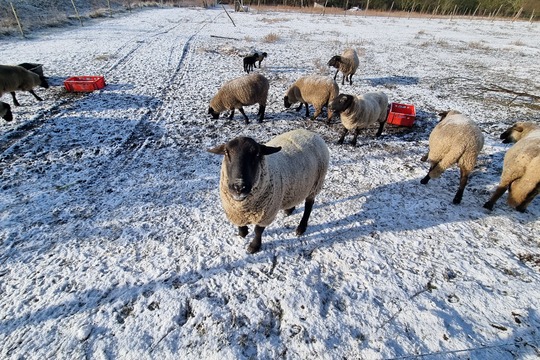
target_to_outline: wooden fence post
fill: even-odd
[[[80,22],[81,26],[83,26],[82,20],[76,7],[74,0],[71,0],[73,7],[75,11],[76,15],[78,18]]]
[[[20,31],[23,38],[25,37],[20,21],[14,7],[12,2],[10,0],[10,3],[13,13],[15,17]]]

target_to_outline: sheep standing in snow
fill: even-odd
[[[339,89],[337,83],[333,80],[325,76],[315,75],[300,77],[294,84],[289,87],[284,98],[284,105],[287,109],[293,104],[300,101],[300,105],[295,109],[299,112],[304,104],[306,108],[306,117],[309,117],[309,104],[313,104],[315,111],[312,119],[315,120],[320,114],[324,106],[328,107],[328,105],[339,93]],[[328,111],[328,123],[332,119],[333,113],[329,108]]]
[[[304,129],[298,129],[279,135],[264,145],[248,137],[239,137],[207,151],[224,156],[221,168],[220,183],[220,195],[225,212],[229,220],[238,227],[240,237],[245,237],[248,233],[248,224],[255,224],[255,237],[246,250],[250,253],[258,252],[261,246],[261,237],[264,230],[274,219],[280,209],[284,210],[287,215],[291,214],[295,206],[305,201],[304,213],[296,231],[297,236],[303,234],[306,230],[316,195],[321,191],[329,164],[329,151],[323,139],[318,135]]]
[[[254,53],[255,57],[256,55],[256,59],[258,62],[259,68],[261,68],[261,62],[267,57],[267,53],[265,52],[261,52],[263,53]]]
[[[344,51],[341,55],[335,55],[329,60],[328,65],[337,69],[333,79],[336,80],[337,75],[340,70],[343,75],[342,81],[342,85],[344,85],[345,80],[349,80],[350,85],[352,85],[352,77],[356,72],[358,68],[359,64],[359,59],[356,50],[349,48]]]
[[[508,203],[518,211],[523,212],[540,191],[540,126],[532,123],[522,122],[518,122],[504,132],[500,136],[504,143],[516,142],[505,154],[500,182],[490,199],[484,204],[484,208],[492,210],[495,202],[509,189]]]
[[[338,95],[330,104],[329,108],[334,111],[340,114],[340,118],[344,128],[337,144],[342,144],[346,136],[349,131],[353,133],[353,137],[351,144],[355,147],[360,129],[366,128],[378,122],[379,126],[376,137],[381,135],[386,122],[388,107],[388,98],[386,94],[382,92],[373,92],[357,96],[345,94]]]
[[[422,161],[429,161],[431,165],[427,174],[421,181],[422,184],[427,184],[431,178],[437,178],[447,169],[456,162],[460,169],[460,182],[458,190],[453,200],[453,204],[459,204],[462,199],[464,189],[467,184],[469,176],[475,167],[478,155],[483,147],[484,141],[484,137],[479,127],[470,119],[456,110],[440,113],[441,120],[432,131],[429,137],[429,150],[427,154],[422,157]]]
[[[0,101],[0,117],[1,117],[7,121],[11,121],[13,120],[13,116],[12,114],[10,105],[6,103]]]
[[[258,119],[259,123],[263,121],[266,106],[269,87],[269,82],[265,77],[259,74],[251,74],[234,79],[224,83],[215,96],[211,99],[208,112],[216,120],[219,116],[220,112],[227,110],[232,110],[229,119],[233,118],[235,109],[238,109],[244,117],[246,125],[250,123],[242,107],[259,103]]]
[[[20,105],[15,96],[15,91],[29,91],[37,100],[42,101],[42,100],[33,90],[34,87],[40,86],[47,89],[49,86],[45,77],[39,75],[20,66],[0,65],[0,98],[5,92],[10,92],[12,96],[14,105],[19,107]]]
[[[243,58],[243,63],[244,71],[249,74],[250,71],[253,71],[255,65],[258,59],[258,55],[256,52],[255,54],[247,56]]]

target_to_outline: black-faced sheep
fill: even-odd
[[[532,123],[522,122],[518,122],[504,132],[500,136],[504,143],[516,142],[507,152],[504,158],[502,174],[499,184],[489,200],[484,204],[484,208],[491,210],[498,199],[509,189],[508,204],[520,212],[524,212],[532,200],[537,196],[540,191],[540,126]]]
[[[340,114],[340,118],[344,129],[337,144],[342,144],[348,132],[353,132],[353,138],[351,144],[355,147],[358,135],[360,130],[368,127],[374,124],[378,123],[379,127],[375,137],[381,136],[386,121],[388,108],[388,98],[386,94],[382,92],[372,92],[357,96],[345,94],[338,95],[330,104],[329,108],[334,111]]]
[[[328,109],[328,105],[339,93],[339,87],[335,81],[325,76],[315,75],[311,75],[302,77],[295,81],[295,83],[289,87],[284,98],[284,105],[287,109],[293,104],[300,101],[300,105],[296,109],[296,111],[300,111],[303,105],[305,105],[306,111],[306,117],[309,117],[309,104],[313,104],[315,111],[312,119],[315,120],[320,114],[325,105]],[[328,111],[328,123],[332,119],[333,113],[329,108]]]
[[[422,157],[421,161],[429,161],[431,164],[427,175],[421,180],[421,184],[427,184],[431,178],[437,178],[447,169],[452,165],[457,163],[460,169],[460,182],[458,190],[453,200],[453,204],[460,204],[463,195],[464,189],[467,184],[470,173],[473,171],[476,164],[478,155],[483,147],[484,141],[484,137],[480,129],[475,122],[458,111],[454,110],[440,113],[441,120],[432,131],[429,137],[429,150],[427,154]]]
[[[225,82],[218,91],[216,95],[211,99],[208,112],[216,120],[222,111],[231,110],[229,120],[233,118],[235,109],[238,109],[244,117],[246,125],[249,121],[242,107],[255,104],[259,104],[258,121],[261,123],[264,117],[269,87],[269,82],[265,77],[259,74],[250,74]]]
[[[265,52],[264,52],[260,53],[261,54],[257,53],[253,54],[256,55],[258,63],[259,66],[257,67],[261,68],[261,62],[267,57],[267,53]]]
[[[229,220],[238,227],[239,236],[247,237],[249,224],[255,224],[255,237],[246,249],[250,254],[260,250],[262,233],[267,226],[271,224],[279,210],[283,209],[288,216],[298,204],[305,201],[304,213],[296,231],[297,236],[303,234],[306,230],[316,195],[321,191],[329,164],[329,151],[323,139],[318,135],[304,129],[298,129],[279,135],[264,145],[248,137],[239,137],[209,150],[210,152],[224,156],[221,168],[220,183],[220,195],[223,207]]]
[[[359,59],[356,50],[351,48],[346,50],[340,55],[335,55],[328,61],[328,65],[337,69],[333,79],[336,80],[337,75],[340,70],[343,75],[342,81],[342,85],[344,85],[346,79],[349,81],[350,85],[352,85],[352,77],[356,72],[358,68],[359,64]]]
[[[10,105],[6,103],[0,101],[0,117],[7,121],[12,121],[13,119],[13,117]]]
[[[244,71],[249,74],[250,71],[253,71],[254,66],[258,59],[258,55],[256,52],[255,54],[247,56],[243,58],[243,63]]]
[[[20,105],[15,96],[15,91],[29,91],[37,100],[42,101],[42,100],[33,90],[34,87],[40,86],[47,89],[49,86],[44,76],[41,76],[20,66],[0,65],[0,97],[5,93],[10,92],[12,96],[14,105],[18,106]]]

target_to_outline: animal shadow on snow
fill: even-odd
[[[364,79],[372,86],[376,86],[409,85],[417,85],[419,81],[418,77],[402,76],[391,76],[389,77],[374,78],[370,78]]]

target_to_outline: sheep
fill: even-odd
[[[267,57],[267,53],[265,52],[260,53],[262,54],[254,53],[254,54],[256,57],[259,64],[259,68],[261,68],[261,62]]]
[[[296,109],[296,111],[300,111],[303,105],[305,105],[306,111],[306,117],[309,117],[309,104],[313,104],[315,111],[312,120],[315,120],[321,113],[323,106],[329,107],[328,105],[339,93],[339,87],[335,81],[325,76],[315,75],[311,75],[307,76],[301,77],[292,84],[287,91],[284,97],[284,105],[287,109],[293,104],[300,101],[300,105]],[[328,123],[330,122],[333,115],[332,111],[328,109]]]
[[[460,204],[462,199],[463,193],[470,174],[473,170],[476,164],[478,156],[484,145],[484,137],[480,129],[475,122],[466,116],[455,110],[440,113],[441,120],[432,131],[429,137],[429,152],[420,159],[423,161],[429,161],[431,165],[427,175],[421,180],[421,184],[427,184],[431,178],[437,178],[447,169],[456,162],[460,169],[460,182],[458,190],[453,199],[453,204]]]
[[[0,98],[5,92],[10,92],[12,96],[14,105],[19,107],[20,105],[15,96],[15,91],[29,91],[37,100],[41,101],[43,100],[33,91],[33,87],[40,86],[47,89],[49,86],[44,76],[41,76],[20,66],[0,65]]]
[[[509,205],[521,212],[525,212],[527,207],[540,191],[540,126],[532,123],[524,122],[518,122],[504,132],[500,136],[504,143],[516,142],[507,152],[504,157],[502,175],[498,186],[490,198],[482,207],[492,210],[495,203],[505,192],[508,188],[509,191],[508,200]]]
[[[255,64],[258,59],[258,55],[256,52],[255,54],[244,57],[243,60],[244,71],[249,74],[250,71],[253,71],[254,65],[256,68]]]
[[[227,110],[232,110],[229,119],[233,119],[235,109],[238,109],[244,117],[246,125],[250,123],[242,107],[259,103],[258,120],[259,124],[263,120],[265,111],[269,87],[269,82],[265,77],[259,74],[252,74],[236,78],[223,84],[215,96],[211,99],[208,112],[216,120],[219,116],[220,112]]]
[[[272,223],[279,210],[283,209],[286,215],[290,215],[298,204],[305,200],[305,209],[300,223],[296,229],[296,235],[302,235],[306,230],[316,195],[321,192],[329,164],[329,151],[324,141],[319,135],[304,129],[298,129],[277,136],[264,145],[248,137],[238,137],[226,143],[207,150],[217,155],[225,155],[222,162],[219,187],[222,204],[228,219],[238,227],[238,235],[245,238],[248,233],[248,224],[255,224],[255,235],[247,249],[250,254],[260,250],[262,233],[266,227]]]
[[[0,117],[1,117],[7,121],[11,121],[13,120],[13,116],[12,114],[10,105],[6,103],[0,101]]]
[[[328,61],[328,65],[337,69],[333,79],[336,80],[337,75],[340,70],[343,75],[342,81],[342,85],[344,85],[345,80],[349,80],[350,85],[352,85],[352,77],[355,73],[358,68],[359,64],[359,60],[358,55],[355,49],[349,48],[344,51],[341,55],[335,55]]]
[[[378,122],[379,126],[376,137],[381,135],[386,122],[388,107],[388,98],[386,94],[382,92],[372,92],[357,96],[346,94],[339,94],[330,104],[329,108],[334,111],[340,114],[340,118],[343,126],[343,130],[340,138],[337,144],[343,144],[345,137],[349,131],[353,133],[352,145],[356,147],[357,138],[360,130]]]

